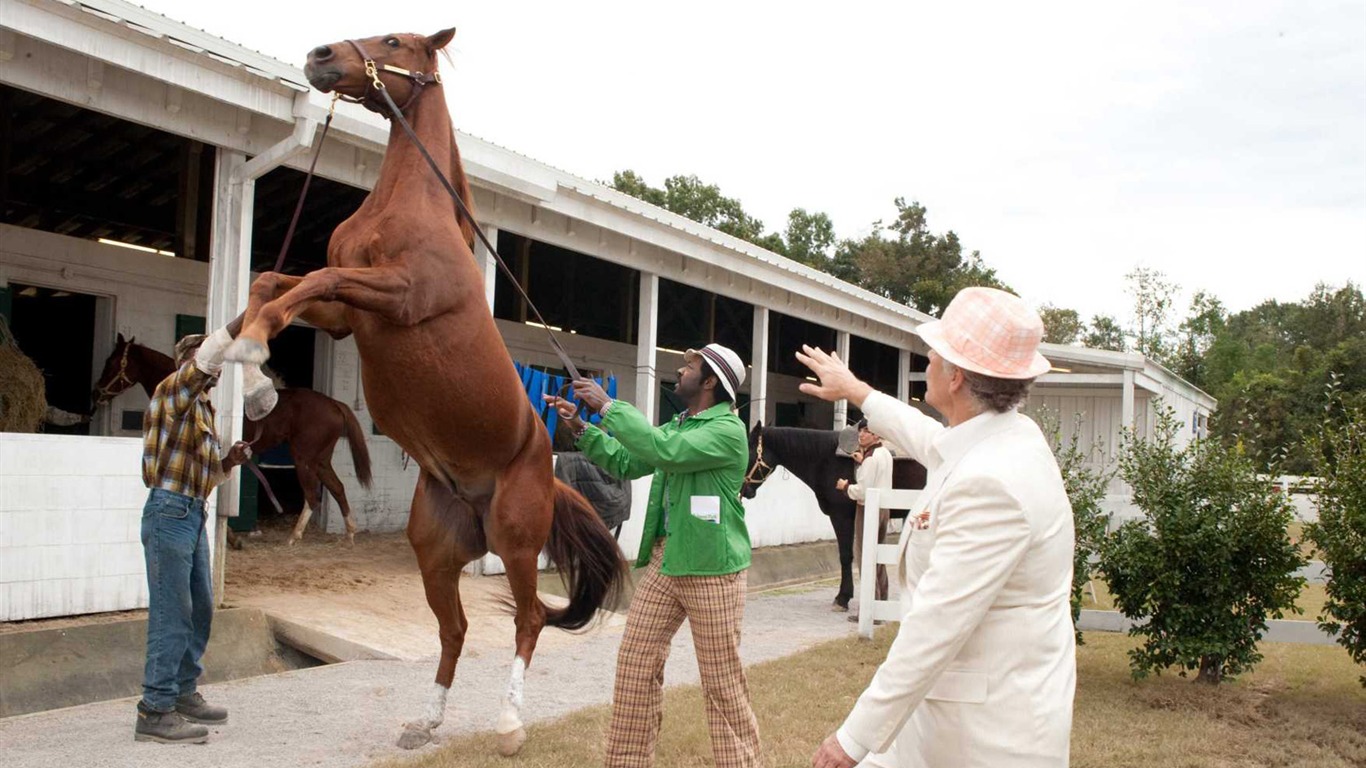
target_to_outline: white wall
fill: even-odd
[[[140,530],[142,510],[147,494],[140,475],[142,448],[139,439],[0,433],[0,622],[141,608],[147,606],[147,590]]]
[[[115,331],[168,355],[174,347],[175,314],[206,315],[209,264],[146,253],[50,233],[0,224],[0,283],[32,284],[107,298],[113,302],[114,332],[95,340],[96,358],[93,375],[97,378],[109,353],[113,350]],[[95,415],[96,432],[133,437],[139,432],[119,430],[119,413],[125,410],[144,411],[148,400],[141,387],[133,387]]]

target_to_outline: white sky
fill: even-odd
[[[841,237],[860,236],[878,219],[890,219],[897,195],[926,204],[933,231],[953,230],[1027,300],[1128,317],[1123,275],[1139,264],[1161,270],[1186,290],[1209,289],[1235,311],[1269,298],[1301,300],[1318,281],[1366,283],[1366,0],[1053,3],[894,2],[890,3],[632,2],[283,2],[279,0],[143,0],[144,6],[299,66],[310,47],[351,37],[458,27],[444,81],[458,128],[583,177],[601,180],[630,167],[658,186],[667,175],[694,173],[739,200],[771,230],[781,229],[794,206],[828,212]]]

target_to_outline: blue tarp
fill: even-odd
[[[556,395],[569,381],[568,377],[552,375],[520,363],[514,363],[522,381],[523,387],[534,409],[546,425],[549,433],[553,440],[558,420],[558,412],[543,401],[542,396],[547,394]],[[616,398],[617,382],[613,375],[605,378],[595,378],[611,398]],[[566,399],[579,404],[570,387],[565,394]],[[591,423],[597,423],[601,418],[596,414],[592,414],[586,419]]]

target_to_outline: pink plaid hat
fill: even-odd
[[[1044,330],[1041,317],[1018,297],[1005,291],[983,287],[969,287],[960,291],[949,304],[940,320],[923,324],[916,329],[924,341],[944,359],[963,369],[995,378],[1010,379],[1032,379],[1050,370],[1051,363],[1037,352]]]

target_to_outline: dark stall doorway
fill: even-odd
[[[14,283],[9,286],[11,329],[20,349],[44,372],[47,405],[76,414],[87,414],[90,409],[90,390],[93,379],[94,332],[98,297],[71,291]],[[90,435],[89,422],[70,426],[44,425],[43,432],[55,434]]]

